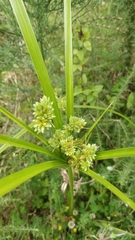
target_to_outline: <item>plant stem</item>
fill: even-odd
[[[74,115],[74,104],[73,85],[73,68],[72,45],[72,31],[71,12],[71,0],[64,0],[64,24],[65,42],[65,68],[66,86],[66,109],[67,123],[69,122],[69,118]],[[73,204],[74,200],[73,193],[73,171],[71,167],[68,169],[69,183],[68,194],[68,198],[69,214],[72,215],[73,209]]]
[[[71,0],[64,0],[64,19],[65,45],[65,68],[66,86],[66,106],[67,122],[69,121],[69,117],[74,114],[74,103],[73,86],[73,68],[72,46],[72,30],[71,13]]]
[[[73,211],[74,200],[73,191],[73,169],[70,167],[68,170],[69,182],[68,197],[68,201],[69,211],[69,215],[72,215]]]

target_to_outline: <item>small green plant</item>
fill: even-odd
[[[31,166],[10,175],[0,180],[0,196],[2,196],[9,192],[24,182],[40,173],[49,169],[58,168],[66,169],[68,173],[65,178],[65,186],[63,191],[67,190],[67,203],[69,215],[73,216],[74,202],[74,175],[79,171],[93,178],[108,189],[122,200],[126,204],[134,210],[135,210],[135,203],[123,193],[108,181],[91,169],[94,161],[118,158],[135,156],[135,147],[129,148],[124,148],[109,150],[101,152],[96,144],[89,141],[93,130],[107,111],[108,111],[112,104],[109,105],[99,117],[92,126],[86,126],[86,121],[81,117],[74,116],[74,97],[73,74],[72,40],[71,8],[71,0],[64,0],[64,18],[65,40],[65,67],[66,89],[66,101],[65,114],[63,117],[59,105],[59,100],[56,96],[55,92],[52,87],[50,79],[32,28],[24,5],[22,0],[10,0],[11,5],[30,54],[36,72],[43,91],[43,96],[40,100],[34,104],[34,120],[29,126],[19,119],[17,118],[4,108],[0,106],[0,111],[24,129],[13,137],[0,134],[0,143],[4,144],[0,149],[1,152],[10,146],[13,146],[39,152],[50,157],[45,162]],[[40,146],[33,143],[18,139],[26,132],[29,132],[41,142]],[[84,46],[87,50],[90,50],[90,42],[88,41],[89,35],[83,30],[86,35],[86,40]],[[71,219],[68,223],[69,228],[74,228],[75,226],[73,219]],[[81,60],[83,55],[82,52],[76,52],[76,56]],[[119,113],[112,111],[115,113],[125,118],[130,123],[135,126],[133,122]],[[46,129],[49,131],[50,137],[45,137]],[[86,213],[86,220],[84,216],[83,222],[88,222],[88,218]],[[102,89],[102,85],[98,88]],[[66,114],[66,119],[64,123],[65,116]]]
[[[95,99],[98,98],[99,93],[102,91],[103,85],[99,85],[93,86],[89,83],[88,85],[88,79],[86,71],[85,72],[86,65],[89,59],[88,55],[89,55],[92,49],[90,39],[90,33],[89,29],[86,25],[82,26],[79,24],[75,24],[73,28],[73,44],[74,48],[73,49],[73,70],[75,77],[76,80],[75,81],[76,85],[74,89],[74,95],[78,104],[82,104],[82,103],[95,105]]]

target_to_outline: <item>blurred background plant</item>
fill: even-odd
[[[91,110],[80,108],[76,108],[76,115],[84,117],[89,124],[93,123],[100,113],[99,109],[93,107],[106,107],[110,101],[114,101],[114,110],[118,111],[128,117],[135,122],[135,14],[135,2],[132,0],[121,0],[117,2],[109,0],[104,1],[98,0],[72,0],[74,72],[75,86],[75,101],[77,106],[88,104]],[[76,207],[76,215],[68,218],[66,214],[67,210],[62,201],[62,194],[59,190],[62,182],[62,178],[59,170],[51,170],[38,176],[24,184],[0,200],[0,235],[1,239],[82,239],[134,239],[135,235],[135,231],[134,227],[135,223],[134,217],[135,213],[101,185],[95,181],[90,181],[88,176],[81,174],[82,180],[80,187],[75,197]],[[1,16],[2,24],[0,29],[1,43],[1,59],[0,102],[5,106],[15,115],[29,123],[32,119],[32,106],[42,95],[37,78],[33,70],[29,55],[9,3],[8,0],[0,0],[1,8]],[[53,86],[61,88],[63,96],[65,94],[64,69],[63,1],[56,1],[28,0],[24,2],[30,18],[44,59],[46,59],[46,64],[50,74]],[[123,147],[131,147],[135,145],[135,132],[132,126],[117,115],[108,112],[93,131],[92,139],[100,148],[100,150]],[[134,200],[135,196],[134,184],[135,178],[134,157],[130,158],[96,162],[94,166],[94,170],[103,176],[109,181],[113,183]],[[21,169],[25,166],[30,166],[37,162],[41,163],[44,155],[25,150],[15,149],[13,154],[10,147],[1,155],[0,170],[2,177],[13,172]],[[0,125],[2,133],[15,134],[20,129],[3,115],[0,115]],[[120,228],[127,231],[131,234],[116,235],[121,233]],[[30,141],[31,136],[27,133],[24,138]]]

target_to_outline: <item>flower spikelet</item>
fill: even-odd
[[[63,97],[64,96],[59,96],[61,93],[62,89],[60,88],[55,88],[54,90],[55,96],[57,100],[58,106],[61,110],[65,111],[66,109],[66,97],[65,96]]]
[[[69,120],[69,125],[71,130],[75,132],[78,132],[78,134],[83,127],[84,129],[84,127],[86,124],[85,120],[83,118],[79,118],[77,117],[71,116]]]
[[[66,107],[66,97],[61,97],[57,98],[58,103],[58,107],[64,111],[65,111]]]
[[[84,156],[85,159],[89,161],[90,160],[95,159],[96,154],[94,153],[96,152],[98,147],[97,146],[96,144],[88,144],[83,148],[82,152]]]
[[[73,140],[73,136],[68,136],[65,140],[65,138],[60,141],[61,149],[67,156],[72,156],[75,152],[75,148],[73,142],[74,144]]]
[[[89,167],[91,167],[93,163],[93,159],[94,160],[96,155],[95,152],[96,152],[98,148],[96,144],[87,144],[89,145],[85,145],[85,146],[82,150],[82,154],[80,158],[80,166],[83,171],[87,171]]]
[[[54,134],[52,139],[51,137],[48,142],[49,142],[50,146],[55,149],[60,147],[61,146],[60,142],[62,141],[60,140],[66,139],[64,138],[68,136],[67,135],[65,131],[60,129],[57,129]]]
[[[54,103],[50,102],[50,98],[45,96],[43,96],[40,100],[40,102],[36,102],[33,106],[34,106],[34,110],[33,114],[35,119],[33,120],[34,124],[35,131],[39,132],[38,133],[42,132],[43,133],[45,128],[49,128],[53,126],[52,119],[55,117],[53,113],[54,111],[53,106],[52,108],[52,104]]]

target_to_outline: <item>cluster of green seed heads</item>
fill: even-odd
[[[48,98],[45,96],[43,96],[40,100],[40,102],[36,102],[33,106],[34,106],[34,111],[33,113],[34,117],[34,121],[33,119],[35,131],[37,131],[39,133],[44,133],[45,128],[51,128],[53,125],[53,121],[52,121],[54,117],[55,117],[53,113],[54,111],[53,107],[52,106],[52,101],[51,103],[50,98]]]
[[[53,151],[57,150],[61,152],[65,157],[66,160],[67,158],[68,163],[76,169],[82,169],[83,171],[87,171],[89,167],[91,167],[96,155],[96,152],[98,148],[95,144],[85,144],[82,140],[82,139],[77,138],[77,134],[84,128],[87,123],[86,122],[83,118],[79,118],[74,116],[70,116],[69,120],[69,124],[63,125],[63,129],[56,129],[55,133],[53,134],[52,138],[49,139],[48,142]],[[40,102],[36,102],[34,105],[34,121],[33,119],[35,131],[43,133],[46,128],[55,127],[53,126],[54,110],[52,106],[52,102],[50,102],[50,98],[43,96],[44,97],[40,99]]]

